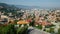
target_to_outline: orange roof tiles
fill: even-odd
[[[30,23],[25,20],[21,20],[16,23],[18,24],[27,24]]]

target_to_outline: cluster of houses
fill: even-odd
[[[30,23],[34,20],[34,22],[33,25],[38,26],[38,25],[42,25],[43,28],[41,29],[44,30],[45,26],[49,26],[53,24],[53,25],[56,25],[53,28],[55,28],[55,31],[57,29],[58,30],[59,27],[60,27],[58,24],[60,24],[59,22],[60,22],[60,10],[56,10],[55,11],[53,10],[49,12],[47,10],[45,10],[45,13],[44,10],[41,10],[41,11],[37,10],[36,9],[31,11],[31,12],[27,10],[23,15],[23,16],[21,17],[22,21],[20,20],[17,22],[17,24],[22,24],[23,27],[23,24],[27,24],[29,26]],[[57,27],[58,27],[58,28]]]
[[[0,11],[0,24],[7,24],[11,23],[12,22],[12,24],[14,20],[18,20],[17,24],[22,24],[23,27],[23,24],[27,24],[29,27],[29,25],[34,19],[34,23],[33,23],[35,26],[42,25],[43,28],[42,31],[45,27],[46,26],[50,25],[60,22],[60,10],[47,10],[43,9],[43,10],[34,9],[32,10],[25,10],[17,11],[17,13],[21,13],[22,12],[24,14],[19,14],[17,15],[21,15],[23,16],[19,17],[14,16],[12,19],[11,15],[12,17],[12,13],[9,13],[9,16],[3,15]],[[10,22],[10,21],[11,21],[11,22]]]

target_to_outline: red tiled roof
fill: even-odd
[[[21,20],[16,23],[18,24],[27,24],[30,23],[25,20]]]

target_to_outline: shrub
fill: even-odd
[[[26,34],[28,27],[26,26],[22,27],[19,27],[17,30],[17,34]]]
[[[0,34],[14,34],[15,33],[14,30],[14,25],[10,24],[7,26],[1,26],[0,29]]]
[[[54,28],[50,28],[49,32],[52,33],[54,33]]]
[[[60,34],[60,27],[58,30],[58,34]]]
[[[14,20],[14,23],[17,24],[18,20]]]
[[[56,26],[52,24],[53,25],[48,25],[44,27],[49,28]]]
[[[14,27],[15,24],[10,24],[7,26],[0,26],[0,34],[26,34],[28,27],[29,26],[20,27],[16,29]]]
[[[34,26],[35,20],[31,20],[33,21],[29,23],[31,24],[29,24],[30,26]]]
[[[39,25],[34,27],[37,27],[35,28],[42,29],[42,25]]]

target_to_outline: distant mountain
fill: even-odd
[[[3,6],[4,8],[13,9],[17,8],[28,9],[37,8],[41,9],[39,8],[48,8],[46,7],[35,6],[31,6],[19,5],[12,5],[4,3],[0,3],[0,6]]]
[[[0,6],[4,7],[8,7],[10,6],[4,3],[0,3]]]
[[[41,6],[43,7],[39,6],[31,6],[19,5],[15,5],[16,7],[21,8],[30,9],[34,8],[41,9],[60,9],[60,7],[47,7]]]
[[[4,9],[5,8],[11,9],[18,8],[13,5],[11,5],[4,3],[0,3],[0,7],[1,5]]]
[[[38,6],[31,6],[19,5],[15,5],[16,7],[21,8],[29,9],[36,8],[41,8]]]
[[[41,9],[50,9],[52,7],[45,7],[35,6],[31,6],[19,5],[15,5],[16,7],[21,8],[30,9],[34,8]]]
[[[26,9],[30,9],[35,8],[44,9],[48,8],[46,9],[52,9],[54,7],[45,7],[35,6],[31,6],[19,5],[13,5],[4,3],[0,3],[0,7],[1,6],[5,8],[12,9],[16,9],[14,8],[19,9],[19,8]],[[58,9],[59,9],[59,8],[58,7]]]

